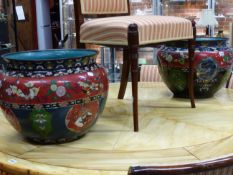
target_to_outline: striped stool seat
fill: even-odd
[[[143,82],[161,82],[162,80],[159,72],[158,67],[157,65],[142,65],[140,71],[140,81]]]
[[[139,45],[151,44],[169,41],[187,39],[193,38],[193,33],[191,21],[186,19],[178,17],[168,16],[121,16],[119,17],[115,17],[101,18],[88,21],[81,25],[80,32],[80,41],[83,43],[104,44],[117,45],[128,45],[128,28],[130,24],[137,24],[138,28],[139,36]]]

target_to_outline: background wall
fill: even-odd
[[[172,2],[169,0],[163,0],[163,9],[164,15],[171,15],[184,17],[188,16],[192,16],[199,17],[199,16],[201,9],[203,9],[207,8],[207,0],[190,0],[182,2]],[[219,30],[223,30],[225,35],[228,36],[229,30],[229,23],[233,21],[233,0],[216,0],[216,6],[215,15],[218,16],[217,19],[218,23],[219,21],[219,26],[215,28],[216,33]],[[199,28],[199,33],[201,29],[202,30],[203,29]]]
[[[219,29],[223,29],[226,34],[229,32],[229,26],[230,22],[233,22],[233,0],[216,0],[216,15],[220,16],[223,15],[226,17],[224,18],[218,18],[218,21],[220,25],[219,24]]]
[[[26,20],[22,21],[18,21],[17,19],[17,30],[18,38],[17,38],[19,46],[19,51],[30,50],[38,49],[37,48],[37,34],[36,27],[35,4],[35,0],[15,0],[16,6],[18,5],[23,6],[23,9],[25,14]],[[8,24],[8,28],[10,41],[14,46],[15,43],[15,37],[14,32],[15,32],[14,28],[13,17],[13,5],[11,0],[6,0],[7,7],[6,11],[7,11]]]
[[[4,11],[3,10],[3,0],[0,0],[0,12]]]
[[[8,29],[8,23],[5,15],[4,6],[3,0],[0,0],[0,43],[7,43],[9,42],[8,31],[7,33]]]

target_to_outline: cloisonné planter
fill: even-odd
[[[226,39],[222,38],[197,38],[195,54],[194,59],[194,88],[195,98],[205,98],[212,97],[220,88],[224,86],[226,82],[229,77],[232,67],[233,55],[232,49],[226,47]],[[173,93],[175,97],[179,97],[184,98],[188,97],[188,69],[189,65],[188,60],[188,56],[187,43],[186,46],[179,45],[179,47],[175,47],[174,45],[167,46],[162,49],[158,52],[158,61],[159,71],[164,81],[167,86]]]
[[[6,118],[18,132],[20,132],[24,137],[36,142],[43,143],[56,143],[67,142],[78,138],[85,134],[94,124],[103,111],[108,93],[108,81],[105,69],[96,64],[95,59],[97,52],[93,50],[47,50],[41,51],[22,52],[6,54],[2,56],[4,60],[4,70],[0,77],[0,104],[3,112]]]

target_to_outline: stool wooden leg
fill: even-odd
[[[132,88],[133,104],[133,110],[134,126],[134,130],[136,133],[139,129],[138,122],[138,68],[139,70],[138,65],[138,59],[136,55],[135,56],[135,52],[133,53],[132,51],[131,60],[132,58],[131,68],[132,84]]]
[[[193,65],[195,50],[196,34],[196,24],[194,20],[191,20],[193,31],[193,39],[188,40],[188,46],[189,56],[188,54],[189,58],[189,70],[188,85],[189,93],[189,97],[191,101],[191,107],[194,108],[195,108],[194,95],[194,74]]]
[[[194,40],[192,39],[193,40],[189,40],[188,43],[189,59],[189,67],[188,82],[189,97],[191,102],[191,107],[194,108],[195,108],[194,93],[194,78],[193,63],[195,48]]]
[[[128,35],[129,53],[129,57],[131,65],[132,86],[133,105],[133,114],[134,126],[134,130],[136,133],[139,129],[138,118],[138,70],[139,72],[138,63],[138,51],[139,43],[138,26],[135,24],[130,24],[128,28]]]
[[[120,87],[118,95],[118,99],[123,99],[125,94],[125,92],[127,85],[128,79],[130,68],[129,52],[129,48],[124,48],[123,51],[123,62],[122,71],[121,78]]]

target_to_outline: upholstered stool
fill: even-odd
[[[77,47],[85,47],[84,43],[104,45],[110,47],[119,47],[123,48],[123,66],[120,89],[118,96],[119,100],[123,98],[127,84],[129,72],[131,71],[132,83],[133,106],[134,126],[134,130],[138,132],[138,54],[139,47],[151,46],[160,43],[169,42],[179,40],[186,40],[188,41],[190,69],[189,72],[189,94],[191,101],[191,106],[195,107],[193,91],[193,78],[192,61],[194,53],[195,24],[188,20],[180,17],[164,16],[129,16],[129,0],[75,0],[74,3],[75,7],[77,42]],[[84,17],[103,17],[96,19],[84,21]],[[113,16],[115,17],[108,17]]]

